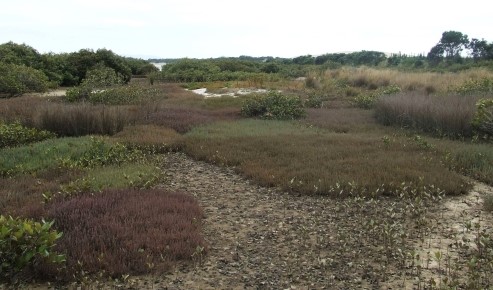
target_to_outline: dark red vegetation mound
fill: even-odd
[[[101,273],[115,278],[128,273],[133,275],[168,271],[173,264],[182,261],[191,261],[198,250],[203,255],[204,240],[201,235],[201,220],[203,213],[195,199],[189,194],[154,189],[150,190],[137,190],[122,189],[118,190],[109,190],[92,195],[87,194],[68,199],[53,202],[48,210],[49,220],[54,219],[56,229],[64,233],[57,246],[59,251],[67,255],[66,268],[56,275],[65,280],[70,280],[81,275]]]

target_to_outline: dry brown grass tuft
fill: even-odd
[[[133,119],[129,112],[122,107],[115,106],[93,105],[84,103],[72,105],[57,103],[41,107],[38,111],[35,121],[35,126],[40,129],[47,130],[55,133],[60,136],[81,136],[93,134],[106,135],[112,135],[122,130],[126,124],[131,123]]]
[[[404,91],[419,91],[429,94],[437,92],[447,92],[457,87],[466,81],[472,79],[493,78],[493,72],[486,69],[473,69],[456,73],[412,72],[405,72],[389,69],[380,69],[364,67],[355,68],[349,67],[345,67],[335,70],[328,70],[323,77],[325,80],[338,79],[343,81],[354,87],[364,87],[368,89],[375,89],[379,87],[386,86],[391,84],[399,86]]]
[[[471,137],[473,134],[473,129],[471,124],[476,111],[476,103],[479,98],[472,96],[460,96],[456,95],[438,96],[428,96],[418,93],[404,93],[394,96],[385,97],[378,101],[376,106],[375,113],[377,119],[384,125],[395,125],[407,128],[420,130],[441,136],[462,137]]]
[[[0,120],[10,123],[15,121],[19,121],[23,124],[29,126],[33,126],[35,121],[34,117],[39,109],[40,108],[50,103],[49,99],[45,98],[41,98],[37,96],[20,96],[22,97],[10,98],[6,99],[0,98]]]

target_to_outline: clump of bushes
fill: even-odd
[[[323,105],[324,97],[321,96],[316,94],[310,94],[307,99],[304,100],[304,107],[309,108],[321,108]]]
[[[89,94],[88,101],[94,104],[119,105],[123,105],[138,104],[144,101],[155,100],[161,96],[160,91],[154,88],[145,88],[141,86],[134,86],[130,85],[128,86],[123,86],[115,87],[103,90],[94,91]]]
[[[7,217],[0,215],[0,281],[5,280],[11,282],[17,282],[19,276],[29,268],[34,268],[43,262],[59,264],[65,261],[65,256],[57,253],[54,249],[58,240],[62,237],[62,233],[52,230],[53,221],[49,222],[44,221],[40,222],[36,222],[32,220],[26,219]]]
[[[62,159],[61,161],[63,166],[71,167],[90,168],[98,166],[115,165],[119,165],[128,162],[134,162],[143,160],[144,156],[141,151],[136,149],[130,150],[124,145],[119,143],[113,144],[108,144],[101,138],[91,137],[91,141],[89,146],[82,155],[74,159],[70,158]]]
[[[368,94],[363,94],[359,95],[354,98],[354,102],[356,106],[365,109],[372,109],[380,98],[383,96],[388,95],[392,95],[400,92],[401,91],[400,87],[399,87],[395,85],[392,85],[385,87],[377,90]]]
[[[485,135],[482,137],[489,138],[493,137],[493,99],[481,99],[476,103],[477,110],[476,114],[472,122],[473,126],[478,132],[480,134]]]
[[[480,93],[492,93],[493,91],[493,79],[491,79],[484,77],[486,78],[477,79],[473,79],[465,81],[463,84],[456,88],[455,87],[455,92],[463,95],[475,93],[475,94]]]
[[[13,123],[9,124],[0,123],[0,148],[17,146],[40,141],[47,139],[56,137],[54,133],[48,131],[42,130],[38,130],[34,128],[29,128],[24,126],[18,122]]]
[[[97,92],[117,86],[122,85],[125,81],[124,77],[111,68],[100,66],[90,70],[86,73],[86,77],[78,87],[72,88],[67,90],[65,98],[67,101],[72,102],[88,100],[93,92]]]
[[[19,96],[25,93],[32,92],[43,92],[47,90],[49,84],[47,76],[40,71],[30,67],[0,62],[0,94],[5,94],[9,97]]]
[[[271,91],[266,95],[257,95],[247,100],[242,107],[241,110],[242,115],[248,117],[259,117],[263,119],[274,119],[281,120],[298,119],[304,117],[306,113],[303,107],[303,102],[299,97],[287,96],[275,91]]]

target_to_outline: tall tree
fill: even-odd
[[[473,38],[468,45],[468,49],[470,49],[470,54],[473,58],[474,60],[487,59],[493,59],[493,43],[489,44],[484,39],[480,40]]]
[[[446,58],[460,58],[460,54],[465,47],[469,44],[468,36],[460,32],[454,31],[447,31],[443,33],[440,42],[444,50]]]
[[[438,44],[431,48],[430,52],[427,54],[427,58],[431,65],[436,65],[442,61],[444,52],[444,49],[441,43],[438,43]]]

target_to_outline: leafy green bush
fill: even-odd
[[[108,67],[103,66],[99,66],[91,70],[87,71],[86,78],[82,82],[80,86],[73,88],[67,90],[66,94],[65,99],[70,102],[74,102],[89,99],[90,95],[94,92],[99,92],[112,87],[118,86],[123,84],[125,80],[123,76],[119,74],[113,69]]]
[[[363,94],[356,96],[353,100],[354,103],[357,107],[365,109],[370,109],[374,107],[378,100],[380,96],[379,95],[374,93],[369,93],[371,94]]]
[[[44,221],[40,222],[36,222],[26,219],[7,217],[0,215],[0,280],[11,280],[16,278],[16,275],[23,271],[27,266],[35,266],[44,261],[51,263],[61,263],[65,261],[65,256],[57,254],[53,249],[56,242],[63,234],[51,229],[54,221],[48,222]]]
[[[16,123],[6,124],[0,123],[0,148],[7,147],[11,147],[30,143],[40,141],[51,138],[55,138],[55,134],[48,131],[34,129],[25,127],[18,122],[14,122]]]
[[[8,97],[18,96],[28,92],[45,92],[48,88],[48,77],[40,71],[33,68],[20,65],[10,64],[0,62],[0,94],[7,94]]]
[[[481,79],[474,79],[465,81],[465,82],[455,89],[455,93],[456,92],[463,95],[467,94],[476,93],[489,93],[493,92],[493,79],[483,78]]]
[[[365,109],[372,109],[380,98],[381,97],[385,95],[390,95],[398,93],[401,91],[400,87],[399,87],[395,85],[391,85],[383,88],[381,88],[372,93],[359,95],[354,98],[354,104],[358,107]]]
[[[476,103],[477,111],[472,123],[474,127],[480,134],[484,134],[486,138],[493,137],[493,99],[481,99]]]
[[[156,99],[162,95],[158,89],[152,88],[147,88],[140,86],[131,85],[129,86],[120,86],[98,91],[92,91],[89,95],[89,101],[94,104],[120,105],[133,104],[137,104],[145,100],[149,100]]]
[[[309,108],[321,108],[323,104],[323,97],[322,97],[318,95],[310,95],[304,102],[304,107]]]
[[[111,144],[106,143],[102,138],[91,137],[90,147],[79,157],[75,159],[67,158],[62,161],[62,165],[70,167],[80,167],[84,168],[109,165],[118,165],[127,162],[142,160],[144,157],[141,151],[135,149],[131,150],[121,143]]]
[[[279,120],[296,119],[306,116],[306,113],[303,108],[302,100],[298,97],[286,96],[278,92],[272,91],[267,95],[257,95],[245,102],[241,110],[242,115],[249,117],[259,117],[265,119],[277,119]]]

